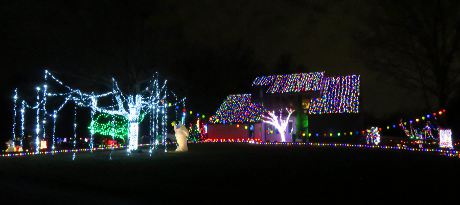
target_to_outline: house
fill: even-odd
[[[334,76],[325,76],[325,72],[313,72],[311,73],[304,73],[281,75],[261,76],[256,78],[252,83],[251,94],[230,95],[222,104],[217,111],[215,115],[210,118],[210,123],[208,126],[208,136],[216,138],[236,138],[234,137],[259,139],[263,141],[281,141],[280,135],[274,127],[263,121],[263,116],[269,111],[280,112],[287,108],[295,109],[294,114],[289,119],[286,125],[286,141],[305,140],[312,135],[310,131],[309,115],[344,114],[355,114],[359,112],[359,99],[360,75]],[[288,114],[284,112],[284,117]]]

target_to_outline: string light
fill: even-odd
[[[65,84],[46,70],[44,75],[45,83],[42,87],[36,87],[36,99],[35,106],[31,107],[22,100],[21,115],[21,145],[24,138],[24,125],[26,109],[31,109],[36,111],[35,136],[35,152],[40,152],[40,138],[46,141],[47,133],[47,128],[46,126],[48,117],[52,117],[53,121],[52,138],[51,136],[52,143],[51,150],[55,150],[55,130],[57,115],[69,101],[74,103],[75,107],[88,108],[91,110],[91,121],[94,121],[93,117],[97,114],[105,113],[113,116],[118,115],[128,118],[128,144],[129,142],[128,151],[136,150],[138,146],[139,119],[143,118],[143,114],[150,113],[155,113],[156,120],[152,120],[151,127],[152,133],[158,134],[159,124],[153,122],[157,122],[160,117],[162,121],[162,130],[164,138],[167,133],[167,105],[176,106],[180,103],[185,104],[185,97],[181,101],[171,102],[167,102],[169,94],[166,85],[167,80],[160,86],[158,73],[143,92],[133,95],[124,95],[119,88],[117,83],[113,78],[113,84],[112,91],[103,94],[85,93],[78,89],[71,88]],[[51,114],[48,113],[47,100],[52,97],[63,97],[64,101],[52,110]],[[57,84],[65,89],[60,88],[61,92],[57,93],[48,91],[48,78]],[[99,100],[105,97],[112,97],[112,105],[102,106],[98,105]],[[89,144],[90,148],[93,148],[95,130],[90,130],[91,135]],[[16,122],[13,122],[12,137],[16,139]],[[17,107],[15,105],[13,118],[16,120]],[[17,97],[14,102],[17,103]],[[160,108],[163,111],[159,112]]]
[[[40,140],[45,140],[46,136],[46,127],[47,111],[46,107],[47,99],[47,84],[46,84],[44,85],[43,86],[43,98],[42,96],[43,102],[41,103],[42,105],[42,117],[41,115],[42,121],[42,139]],[[47,81],[47,75],[45,75],[45,84]]]
[[[20,146],[23,147],[23,142],[25,134],[25,114],[26,110],[25,106],[25,101],[22,101],[21,104],[21,131],[20,142]]]
[[[330,77],[324,78],[322,84],[321,97],[312,99],[310,105],[309,110],[309,114],[316,114],[339,113],[359,113],[359,95],[360,75],[352,75],[350,76],[346,76]]]
[[[90,124],[89,129],[91,133],[98,134],[105,136],[110,136],[114,139],[119,139],[124,141],[125,142],[127,141],[128,131],[128,126],[129,122],[127,118],[123,116],[117,115],[112,115],[104,113],[98,113],[95,118]]]
[[[444,148],[453,149],[452,140],[452,131],[449,129],[440,129],[439,132],[439,144],[440,148]]]
[[[264,118],[263,122],[267,123],[274,126],[278,131],[279,135],[280,133],[281,140],[282,142],[286,142],[285,132],[291,115],[291,114],[295,111],[291,109],[286,109],[287,113],[288,111],[288,116],[283,121],[282,117],[282,113],[281,110],[278,117],[275,113],[275,111],[270,111],[268,112],[268,116],[264,116]]]
[[[53,122],[52,137],[52,151],[56,150],[55,149],[55,135],[56,125],[57,115],[57,111],[54,111],[53,114]]]
[[[208,138],[203,141],[191,142],[187,142],[195,144],[202,143],[246,143],[258,145],[270,145],[281,146],[279,145],[296,146],[323,147],[355,149],[370,149],[393,150],[397,150],[415,152],[437,153],[444,156],[453,157],[460,157],[460,153],[458,150],[450,149],[428,148],[422,148],[410,147],[403,145],[394,146],[380,145],[367,145],[359,144],[337,143],[325,143],[303,142],[262,142],[261,139],[255,138]],[[31,152],[27,152],[11,153],[0,154],[0,157],[16,157],[38,155],[44,155],[58,153],[88,152],[92,150],[85,148],[80,149],[68,149],[52,151]],[[116,147],[100,147],[92,149],[94,151],[100,151],[126,148],[126,146],[118,146]],[[140,143],[139,147],[146,146],[151,146],[148,144],[141,145]]]
[[[370,127],[372,128],[367,130],[366,140],[367,144],[378,145],[379,145],[380,141],[380,136],[379,129],[376,127]]]
[[[222,139],[216,138],[214,139],[208,139],[200,143],[248,143],[258,145],[278,145],[295,146],[318,147],[345,148],[352,149],[350,148],[367,149],[395,150],[415,152],[435,153],[450,157],[460,157],[460,151],[451,149],[427,148],[422,148],[410,147],[403,145],[396,146],[378,145],[371,145],[340,143],[328,143],[306,142],[263,142],[258,139],[245,138],[227,139]]]
[[[229,95],[226,99],[220,106],[215,115],[210,118],[210,123],[221,123],[225,124],[230,123],[244,123],[259,122],[263,113],[265,112],[265,109],[259,104],[252,102],[251,98],[251,94],[237,94],[235,95]]]
[[[90,129],[90,142],[89,146],[90,144],[90,148],[92,151],[94,144],[93,145],[94,138],[94,133],[92,129]],[[92,108],[91,111],[91,117],[90,115],[91,119],[91,123],[92,122],[95,114],[95,112]]]
[[[207,134],[205,126],[206,126],[203,121],[204,120],[200,120],[199,114],[197,118],[196,116],[196,120],[194,123],[190,123],[190,128],[189,126],[190,134],[187,140],[194,142],[202,140],[206,138],[206,134]]]
[[[360,133],[365,133],[364,129],[360,131],[359,130],[351,131],[342,131],[332,132],[326,131],[328,132],[322,131],[313,131],[313,130],[309,133],[315,133],[311,135],[317,137],[321,134],[318,133],[326,133],[325,136],[329,136],[331,135],[333,136],[339,133],[343,133],[343,135],[351,136],[356,135],[360,135]],[[407,119],[406,121],[402,120],[398,123],[393,124],[389,125],[386,125],[386,130],[390,130],[399,129],[408,130],[405,126],[406,124],[410,124],[410,121],[415,122],[415,120]],[[431,119],[433,121],[439,119],[435,116],[430,115],[432,114],[426,114],[425,113],[424,118],[420,117],[422,119],[417,123],[429,122],[427,121]],[[440,112],[444,113],[448,112],[444,109],[443,108]],[[383,128],[377,128],[381,130]],[[411,136],[410,134],[407,136]],[[417,118],[412,118],[415,119]]]
[[[315,72],[311,73],[304,73],[296,74],[280,75],[264,76],[258,77],[253,81],[252,86],[269,86],[266,92],[271,94],[276,93],[302,92],[311,91],[317,91],[321,89],[320,85],[322,80],[324,76],[324,72]]]
[[[253,82],[251,86],[268,86],[266,92],[271,94],[278,93],[286,93],[299,92],[316,91],[320,93],[320,97],[311,99],[308,110],[309,114],[349,113],[358,113],[359,111],[360,76],[356,75],[331,77],[325,77],[323,72],[314,72],[312,73],[305,73],[282,75],[278,75],[257,77]]]
[[[36,100],[36,133],[35,144],[35,151],[37,154],[40,150],[39,151],[40,141],[39,137],[40,131],[40,97],[40,89],[38,86],[36,89],[37,93]]]
[[[69,149],[64,149],[52,151],[42,151],[38,152],[38,153],[34,151],[32,152],[24,152],[8,153],[0,154],[0,157],[18,157],[25,156],[44,155],[60,153],[75,153],[79,152],[98,151],[111,150],[114,148],[112,147],[99,147],[97,148],[89,149],[89,148]],[[127,147],[125,146],[119,146],[115,148],[118,149],[122,149]],[[142,146],[147,146],[145,145],[139,145]]]
[[[216,142],[223,143],[237,143],[235,142],[244,143],[261,143],[262,141],[261,139],[257,138],[209,138],[207,139],[206,139],[202,142],[213,143],[218,143]],[[194,142],[197,143],[199,142]]]
[[[73,135],[74,136],[73,143],[73,147],[74,151],[76,149],[77,135],[77,123],[76,119],[77,120],[76,116],[77,114],[77,109],[75,104],[74,106],[74,116],[73,120],[74,118]],[[73,155],[72,160],[75,160],[76,154],[76,152],[74,152]]]
[[[162,133],[163,139],[163,143],[165,147],[164,151],[167,152],[166,145],[167,132],[166,128],[167,120],[167,115],[164,113],[166,113],[167,103],[166,99],[164,99],[162,109],[162,127],[163,135]],[[166,89],[165,91],[165,96],[166,94]]]
[[[12,139],[13,145],[12,143],[13,148],[15,146],[16,136],[16,126],[17,110],[17,104],[18,94],[17,89],[15,89],[13,99],[13,113],[14,113],[12,129]]]
[[[154,119],[154,115],[155,109],[154,111],[153,105],[149,105],[152,106],[149,108],[153,111],[151,112],[150,113],[150,123],[149,123],[151,128],[152,128],[156,127],[154,126],[154,122],[153,117]],[[150,156],[152,155],[153,151],[153,150],[155,147],[153,146],[154,138],[155,137],[151,137],[150,140],[150,144],[152,144],[152,146],[150,146],[149,152]],[[150,136],[154,136],[154,131],[153,129],[149,129],[150,133]],[[153,90],[152,89],[151,94],[153,94]],[[176,101],[177,101],[177,97],[175,96],[176,97]]]

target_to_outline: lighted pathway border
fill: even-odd
[[[266,142],[256,141],[249,139],[239,138],[241,139],[235,139],[230,140],[224,139],[216,139],[208,140],[200,142],[189,142],[189,144],[206,143],[233,143],[261,145],[276,145],[299,146],[322,147],[330,147],[353,148],[369,149],[392,150],[400,150],[413,152],[417,152],[436,153],[445,156],[451,157],[460,158],[460,151],[451,149],[427,148],[422,148],[408,147],[404,145],[398,146],[374,145],[355,144],[339,143],[331,143],[293,142]],[[53,151],[45,151],[37,153],[33,152],[8,153],[4,153],[0,154],[0,157],[14,157],[25,156],[42,155],[46,155],[60,153],[76,153],[94,151],[99,151],[110,150],[113,148],[96,148],[92,149],[86,148],[80,149],[72,149]],[[114,150],[122,150],[126,148],[126,146],[119,146],[112,149]],[[150,146],[149,144],[143,144],[139,147]]]
[[[109,147],[105,148],[94,148],[92,149],[88,148],[74,149],[70,149],[51,151],[40,151],[39,153],[33,152],[22,152],[4,153],[0,154],[0,157],[15,157],[24,156],[43,155],[47,155],[61,153],[79,153],[83,152],[96,151],[110,150],[113,148],[107,148]],[[128,146],[116,146],[118,147],[114,147],[113,150],[120,150],[125,148]]]
[[[269,142],[255,141],[251,139],[243,138],[237,139],[230,139],[232,140],[224,139],[210,139],[205,142],[208,143],[246,143],[260,145],[276,145],[299,146],[322,147],[332,147],[353,148],[370,149],[393,150],[400,150],[414,152],[418,152],[435,153],[446,156],[451,157],[460,157],[460,151],[452,149],[428,148],[423,148],[409,147],[404,145],[398,146],[376,145],[357,144],[337,143],[330,143],[300,142]]]

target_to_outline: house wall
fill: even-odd
[[[245,138],[249,138],[249,125],[245,124],[239,124],[239,128],[237,125],[219,124],[208,124],[208,138],[215,139],[228,139]],[[248,126],[248,129],[245,129],[245,126]]]
[[[281,137],[277,130],[272,126],[266,123],[255,123],[251,137],[250,124],[239,124],[239,126],[235,124],[231,125],[227,124],[208,124],[208,138],[213,139],[227,139],[248,138],[259,139],[265,142],[281,142]],[[285,134],[286,138],[286,142],[293,142],[293,136],[296,132],[296,117],[291,116],[288,127]],[[244,129],[246,125],[248,129]],[[270,131],[273,130],[273,132]]]
[[[254,125],[254,139],[258,139],[264,141],[263,139],[264,137],[264,132],[263,128],[262,123],[258,123]]]

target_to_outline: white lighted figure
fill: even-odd
[[[439,132],[439,140],[440,140],[439,144],[441,148],[447,148],[451,149],[453,148],[452,141],[452,133],[451,129],[440,129]]]
[[[41,140],[40,143],[40,149],[47,149],[47,141],[43,140]]]
[[[187,139],[189,135],[189,132],[187,128],[182,124],[176,124],[176,122],[172,122],[171,124],[174,128],[177,145],[176,152],[187,152],[188,150],[187,143]]]

